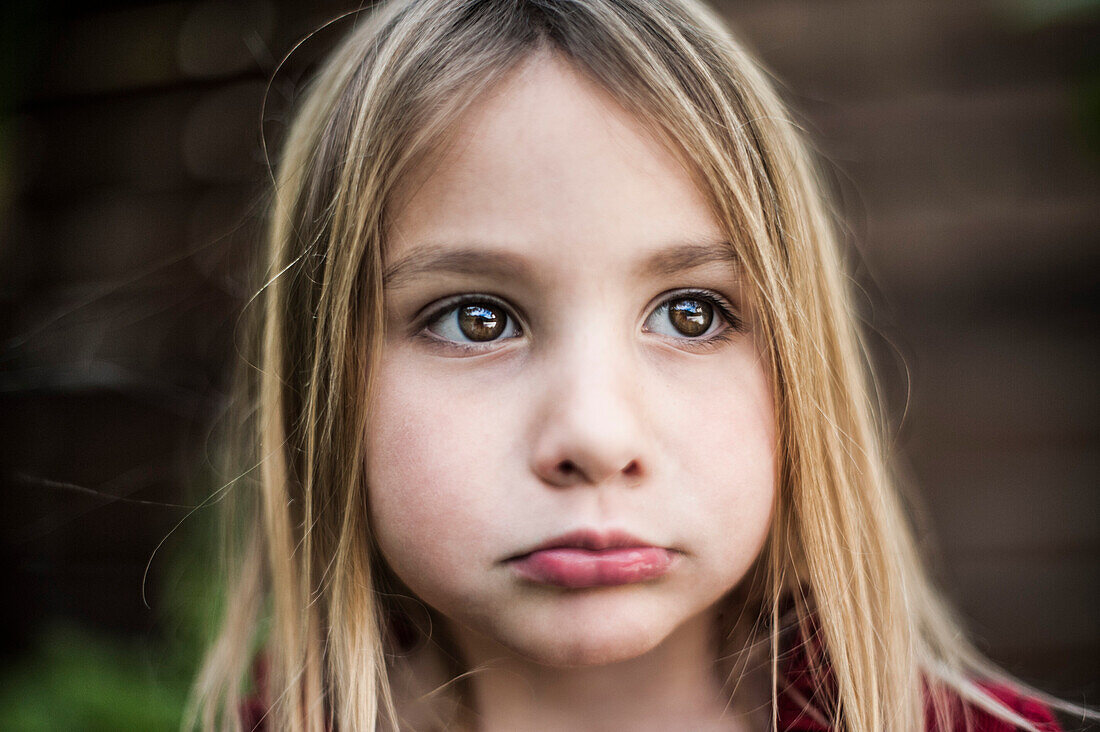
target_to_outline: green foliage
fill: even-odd
[[[96,635],[71,625],[55,625],[45,632],[30,657],[0,677],[0,729],[21,730],[157,730],[178,729],[189,684],[189,677],[171,664],[163,664],[157,649]]]
[[[197,516],[187,527],[187,536],[179,536],[175,556],[162,558],[165,567],[156,596],[151,601],[159,621],[157,631],[146,638],[119,638],[91,630],[69,620],[46,625],[29,653],[12,661],[0,673],[0,730],[54,731],[179,730],[190,688],[203,652],[211,638],[223,603],[215,563],[211,559],[215,545],[212,527]]]

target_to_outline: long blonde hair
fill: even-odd
[[[196,686],[190,723],[227,730],[240,727],[239,710],[261,616],[268,620],[264,647],[269,724],[278,729],[375,729],[401,726],[390,614],[366,508],[365,426],[383,325],[382,280],[387,217],[398,182],[448,139],[452,124],[469,103],[537,49],[559,52],[640,120],[690,168],[737,252],[761,311],[761,329],[771,370],[778,430],[778,501],[759,575],[739,596],[742,620],[727,629],[730,640],[763,636],[770,658],[773,704],[783,688],[780,634],[791,621],[802,637],[813,637],[810,671],[835,679],[835,695],[815,701],[817,713],[849,731],[924,730],[927,696],[941,721],[958,710],[948,699],[957,695],[1005,719],[1024,723],[975,681],[1004,678],[966,643],[926,576],[883,452],[881,428],[833,222],[804,142],[762,70],[709,9],[696,0],[387,0],[362,18],[316,76],[285,139],[270,211],[266,268],[241,393],[248,419],[238,477],[230,488],[229,597],[221,633],[210,649]]]

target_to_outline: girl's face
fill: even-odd
[[[774,497],[774,417],[763,357],[753,335],[753,313],[721,231],[688,174],[627,113],[558,57],[528,64],[467,111],[452,145],[407,183],[391,220],[386,266],[387,327],[369,430],[369,508],[378,543],[391,568],[418,596],[448,619],[460,642],[507,648],[539,663],[563,666],[607,663],[644,654],[690,620],[700,620],[745,574],[766,540]]]

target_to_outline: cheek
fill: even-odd
[[[500,497],[493,493],[503,484],[493,473],[501,469],[508,417],[481,397],[456,395],[453,383],[417,375],[415,369],[401,367],[398,357],[382,363],[376,378],[377,390],[367,434],[367,484],[371,526],[384,557],[400,578],[429,603],[440,598],[439,593],[461,593],[477,579],[462,572],[495,561],[493,533],[499,525]]]
[[[693,517],[702,553],[716,561],[710,568],[725,581],[732,578],[749,566],[763,545],[770,527],[776,488],[776,434],[771,387],[755,355],[745,353],[730,369],[728,361],[724,369],[679,390],[669,404],[664,420],[672,427],[666,433],[674,442],[668,454],[675,460],[677,472],[689,487],[681,492],[682,509]]]

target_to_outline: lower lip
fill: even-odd
[[[520,576],[533,582],[567,588],[580,588],[629,584],[655,579],[665,574],[672,565],[676,553],[667,549],[652,547],[631,547],[599,550],[592,550],[577,548],[559,548],[537,551],[512,561],[512,565]]]

